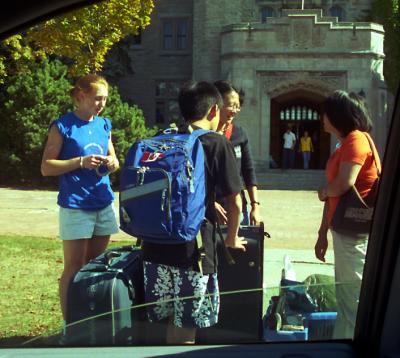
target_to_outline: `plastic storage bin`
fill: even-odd
[[[287,331],[279,330],[281,331],[272,330],[264,326],[264,335],[263,337],[264,341],[268,342],[297,341],[304,341],[308,340],[308,328],[303,329],[305,330],[293,331]]]
[[[304,324],[308,329],[308,340],[327,340],[332,339],[334,327],[336,322],[337,312],[317,312],[313,313],[309,313],[304,315],[305,320]]]
[[[308,329],[309,328],[305,327],[301,330],[291,330],[293,331],[271,329],[268,324],[268,320],[270,312],[264,316],[263,323],[264,332],[263,333],[263,340],[268,342],[297,341],[308,341]]]

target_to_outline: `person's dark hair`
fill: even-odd
[[[204,81],[200,82],[195,82],[191,81],[183,85],[179,91],[178,100],[181,113],[185,121],[194,121],[205,117],[212,106],[217,105],[221,108],[223,104],[222,98],[218,90],[213,84]]]
[[[215,87],[217,88],[220,93],[222,97],[234,91],[239,94],[239,100],[241,106],[243,103],[243,96],[237,88],[229,83],[228,81],[220,80],[215,82],[214,83]]]
[[[346,137],[352,130],[358,130],[366,132],[370,132],[372,129],[372,122],[363,98],[353,92],[349,93],[345,91],[339,90],[336,91],[325,100],[324,107],[324,112],[333,126],[340,132],[343,137]]]

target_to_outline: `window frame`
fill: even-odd
[[[328,13],[330,17],[336,17],[338,20],[338,22],[345,22],[346,20],[346,14],[345,9],[341,6],[337,4],[335,4],[328,9]],[[338,10],[339,14],[334,13]]]
[[[260,19],[261,23],[266,23],[268,22],[268,18],[272,18],[276,17],[276,12],[274,8],[270,6],[266,6],[266,5],[260,7]],[[272,16],[268,16],[269,13]]]
[[[160,19],[160,51],[163,53],[188,54],[191,50],[192,42],[191,20],[190,16],[173,16],[175,17],[162,16]],[[171,43],[171,47],[166,49],[165,44],[165,25],[169,23],[171,24],[171,33],[168,37]],[[183,36],[179,26],[185,23],[185,30],[186,34]],[[187,45],[183,47],[180,46],[180,41],[184,41]]]
[[[233,357],[240,357],[247,353],[260,356],[264,356],[268,353],[279,355],[286,353],[308,353],[310,357],[317,357],[323,354],[336,352],[336,357],[346,357],[355,355],[355,347],[372,355],[377,351],[383,356],[395,355],[399,353],[398,340],[396,328],[398,324],[393,324],[391,334],[388,331],[388,321],[395,321],[399,316],[399,303],[400,290],[396,290],[400,281],[399,246],[398,237],[400,230],[398,215],[400,198],[398,176],[400,169],[400,148],[398,144],[400,136],[400,96],[398,91],[396,111],[394,115],[387,145],[384,162],[391,163],[384,170],[380,191],[381,199],[378,198],[371,235],[371,244],[368,250],[365,277],[370,281],[362,286],[359,315],[361,319],[357,321],[355,341],[333,342],[311,342],[291,344],[249,345],[205,347],[194,346],[170,347],[113,347],[108,353],[110,357],[119,356],[124,353],[129,354],[146,352],[151,355],[164,354],[176,354],[180,352],[192,352],[198,354],[201,349],[205,356],[226,353]],[[43,16],[50,17],[54,8],[47,2],[47,7],[41,7],[39,12],[34,12],[33,8],[38,5],[19,1],[15,1],[12,6],[16,9],[24,5],[25,13],[18,18],[19,12],[13,12],[12,8],[5,9],[2,16],[19,19],[13,26],[9,26],[7,21],[1,31],[1,38],[6,38],[9,34],[18,32],[21,26],[26,27],[34,21],[39,21]],[[22,354],[37,354],[40,348],[24,348],[12,350],[4,349],[3,353],[17,356],[19,351]],[[72,353],[71,348],[58,349],[52,348],[45,348],[48,354],[51,350],[55,356],[64,355],[68,352]],[[97,348],[84,348],[86,353],[95,356],[104,356],[104,351]],[[61,4],[58,13],[63,13]],[[78,1],[82,7],[86,2]],[[84,353],[78,347],[78,352]],[[68,9],[64,1],[63,6]]]

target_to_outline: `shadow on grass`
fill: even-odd
[[[61,334],[55,334],[51,336],[41,337],[36,338],[38,339],[33,339],[36,337],[28,336],[14,336],[0,339],[0,348],[17,348],[40,347],[54,347],[61,346],[60,340]],[[34,340],[28,344],[23,344],[31,340]]]

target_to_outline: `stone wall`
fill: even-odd
[[[155,123],[155,101],[156,85],[158,81],[169,80],[185,81],[192,78],[192,49],[193,35],[192,31],[193,15],[193,0],[157,0],[155,4],[155,8],[152,14],[151,25],[142,31],[142,40],[140,45],[130,45],[128,53],[134,73],[124,76],[119,80],[118,84],[124,100],[137,104],[143,109],[147,124],[152,125]],[[189,46],[187,50],[183,51],[164,51],[162,48],[162,19],[175,19],[178,18],[189,18]]]
[[[371,6],[371,0],[305,0],[305,7],[319,7],[324,10],[299,10],[302,0],[156,0],[151,25],[143,31],[141,45],[129,45],[127,57],[128,65],[133,71],[121,77],[117,83],[124,100],[138,104],[144,111],[147,123],[151,125],[155,123],[156,83],[164,80],[183,81],[190,79],[214,81],[218,79],[227,79],[246,92],[246,103],[237,121],[243,123],[254,138],[253,149],[257,158],[266,158],[269,146],[269,108],[271,99],[283,93],[303,89],[322,97],[330,91],[337,88],[364,92],[376,123],[374,134],[378,137],[378,147],[383,149],[388,125],[386,110],[386,91],[382,75],[383,49],[383,33],[380,25],[360,22],[356,23],[347,22],[341,23],[335,18],[325,16],[329,8],[335,5],[342,6],[349,21],[365,18]],[[167,52],[162,50],[162,20],[180,18],[189,18],[189,47],[184,51]],[[267,23],[260,23],[260,9],[264,6],[273,6],[277,17],[267,19]],[[282,11],[282,7],[295,9]]]
[[[323,98],[335,89],[341,89],[358,92],[363,91],[366,95],[366,100],[376,125],[375,134],[381,148],[388,129],[380,123],[384,115],[378,103],[381,99],[379,84],[382,84],[383,40],[383,31],[382,26],[370,23],[338,23],[335,18],[321,17],[321,10],[310,10],[306,12],[298,10],[285,11],[283,17],[274,19],[265,24],[244,24],[230,25],[223,28],[221,50],[222,74],[246,93],[246,104],[243,108],[238,119],[247,129],[252,140],[253,150],[256,159],[267,158],[269,153],[270,125],[270,103],[272,99],[282,94],[301,90],[315,93],[316,97]]]

